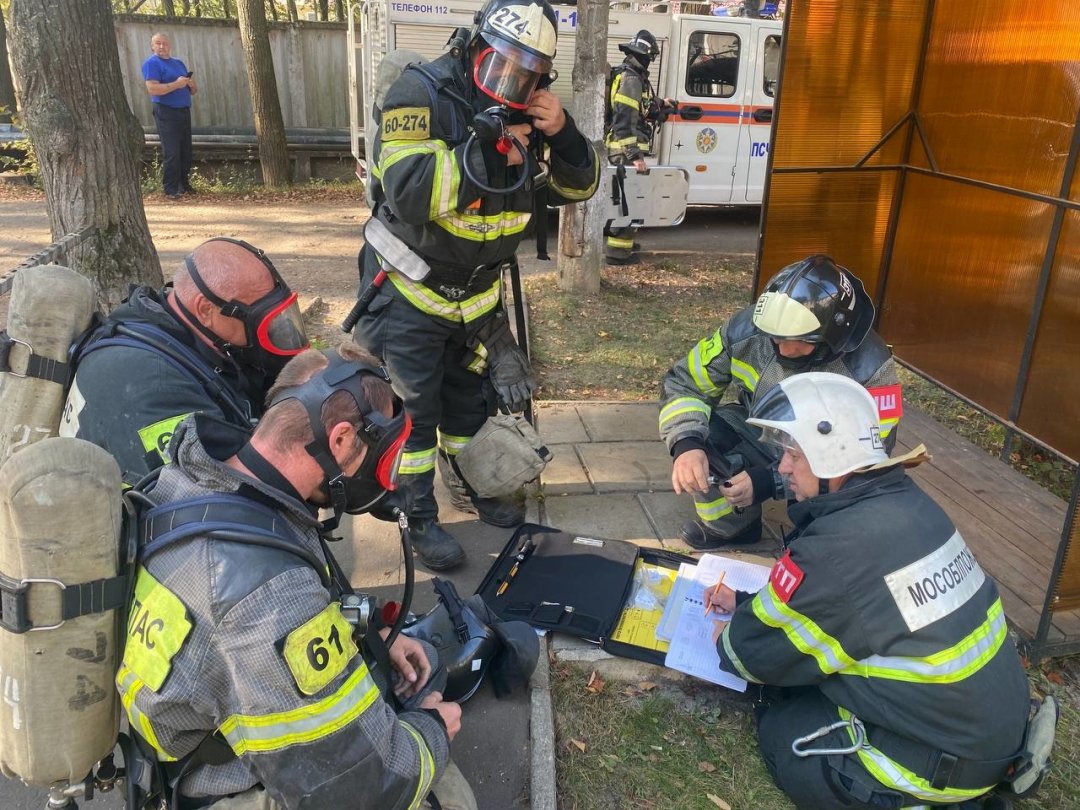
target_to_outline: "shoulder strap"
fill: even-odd
[[[441,77],[435,75],[427,64],[417,63],[412,63],[406,66],[405,70],[411,70],[418,74],[429,95],[432,110],[434,111],[438,105],[438,95],[442,93],[455,101],[468,107],[469,105],[466,99],[452,89],[453,79],[447,76]],[[458,115],[451,115],[451,138],[455,143],[463,137],[459,124]]]
[[[161,551],[182,541],[198,536],[277,549],[298,557],[316,571],[324,585],[330,590],[333,584],[325,564],[312,552],[302,546],[287,523],[274,510],[243,497],[225,493],[187,499],[151,508],[142,517],[140,524],[140,543],[138,558],[143,563]]]
[[[251,417],[249,410],[220,379],[218,371],[197,352],[164,330],[150,324],[138,322],[123,323],[107,322],[99,332],[99,337],[93,338],[79,346],[72,360],[76,365],[92,352],[108,346],[123,346],[153,352],[191,380],[202,387],[211,398],[225,412],[229,419],[250,427]]]

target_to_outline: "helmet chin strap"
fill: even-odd
[[[825,495],[829,494],[829,479],[819,478],[818,496]]]

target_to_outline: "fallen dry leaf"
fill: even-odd
[[[1046,674],[1047,680],[1055,684],[1060,685],[1064,683],[1064,680],[1060,672],[1054,671],[1048,671]]]
[[[587,691],[595,694],[601,692],[605,686],[605,682],[599,676],[595,670],[593,670],[587,682],[586,687]]]
[[[571,738],[570,742],[583,753],[586,751],[586,744],[582,741],[575,739]]]
[[[731,806],[727,802],[715,795],[707,792],[707,798],[715,805],[722,810],[731,810]]]
[[[716,770],[716,766],[709,762],[705,761],[700,761],[698,764],[699,771],[707,773],[711,773]]]
[[[650,691],[656,688],[657,684],[653,682],[646,681],[642,681],[637,684],[638,688],[643,691]]]

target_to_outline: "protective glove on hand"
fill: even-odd
[[[510,331],[505,312],[499,311],[477,330],[476,339],[487,351],[487,366],[491,384],[504,405],[512,412],[523,411],[531,398],[535,386],[529,361]]]

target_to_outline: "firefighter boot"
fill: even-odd
[[[464,480],[454,468],[448,456],[440,451],[438,458],[438,463],[440,474],[450,493],[452,505],[459,510],[477,515],[482,522],[501,528],[513,528],[525,522],[525,501],[523,489],[503,498],[481,498],[472,494]]]
[[[759,542],[761,535],[761,524],[759,520],[730,536],[716,530],[698,520],[684,522],[680,532],[682,539],[691,547],[698,550],[710,550],[731,545],[744,545]]]
[[[437,518],[410,518],[409,523],[409,532],[413,551],[430,570],[440,571],[452,568],[463,562],[466,555],[464,550],[455,538],[441,526]]]

